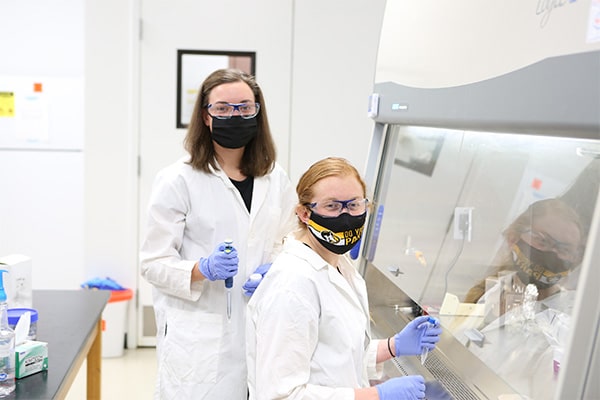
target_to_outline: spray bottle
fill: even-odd
[[[8,321],[8,309],[7,298],[3,284],[3,274],[9,272],[6,270],[0,270],[0,397],[4,397],[12,393],[15,389],[15,333],[10,327]]]

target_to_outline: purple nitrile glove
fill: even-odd
[[[416,318],[406,325],[405,328],[394,336],[395,352],[395,356],[406,355],[420,355],[424,347],[429,351],[435,349],[435,344],[439,341],[442,330],[437,319],[425,315]],[[435,322],[428,322],[430,318]]]
[[[226,247],[231,247],[232,246],[225,243],[220,243],[215,249],[211,255],[207,258],[201,258],[199,262],[199,270],[209,281],[222,280],[235,276],[237,274],[239,261],[236,248],[231,248],[230,252],[225,252]]]
[[[258,286],[262,281],[262,280],[270,268],[273,263],[266,263],[259,266],[254,272],[247,280],[242,287],[246,296],[252,296]]]
[[[376,386],[376,387],[380,400],[419,400],[425,398],[425,381],[423,377],[419,375],[412,375],[396,378],[392,378]]]

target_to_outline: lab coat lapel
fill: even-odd
[[[270,176],[269,175],[265,176],[259,177],[254,178],[254,184],[252,196],[251,213],[251,220],[253,220],[264,203],[267,195],[270,182]]]
[[[328,274],[330,282],[351,301],[354,306],[365,312],[363,305],[357,294],[348,281],[338,272],[336,268],[328,268]]]
[[[292,251],[297,256],[308,261],[315,269],[327,268],[328,278],[331,284],[348,299],[350,303],[364,314],[366,319],[365,336],[365,350],[371,340],[370,327],[370,315],[368,307],[368,301],[366,287],[357,273],[353,276],[348,277],[353,283],[352,285],[334,268],[328,264],[312,250],[300,242],[292,239],[286,242],[286,247]],[[347,268],[342,269],[348,273],[353,273]]]
[[[237,188],[236,188],[222,168],[218,170],[216,170],[209,166],[212,172],[220,178],[223,182],[226,187],[233,192],[233,194],[241,206],[241,209],[248,211],[247,210],[245,203],[242,197]],[[253,193],[252,205],[252,209],[254,209],[254,195]],[[254,191],[256,190],[256,179],[254,183],[255,184]]]
[[[365,329],[365,337],[364,348],[367,349],[371,339],[369,320],[370,322],[370,314],[368,310],[368,303],[366,291],[359,289],[365,286],[358,285],[354,276],[347,277],[353,282],[352,286],[335,268],[328,268],[328,275],[331,283],[336,287],[349,299],[351,303],[365,315],[367,322]]]

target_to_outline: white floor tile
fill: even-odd
[[[135,349],[125,349],[123,357],[107,358],[102,358],[102,388],[101,386],[102,399],[110,400],[119,399],[124,399],[141,400],[146,399],[151,400],[153,396],[156,377],[156,353],[155,348],[139,348]],[[86,363],[84,362],[65,400],[82,400],[86,398]]]

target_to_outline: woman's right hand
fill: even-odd
[[[211,281],[218,280],[224,280],[237,274],[239,261],[236,249],[232,247],[230,251],[228,245],[224,243],[220,243],[215,249],[211,255],[207,258],[201,258],[199,262],[199,270],[205,277]]]

